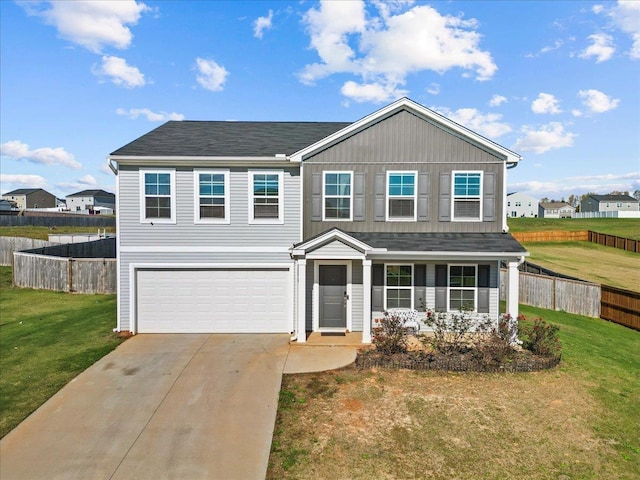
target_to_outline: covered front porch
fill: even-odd
[[[426,309],[444,311],[469,310],[498,319],[500,291],[499,271],[501,262],[507,263],[506,310],[515,318],[518,314],[518,266],[528,253],[510,234],[422,234],[348,233],[335,228],[293,247],[292,253],[295,263],[296,304],[295,313],[295,338],[298,343],[315,342],[327,344],[372,343],[372,323],[390,309],[415,310],[422,318]]]

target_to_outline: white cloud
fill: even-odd
[[[601,194],[606,194],[612,191],[628,191],[632,192],[637,189],[640,184],[640,173],[636,172],[622,174],[609,174],[585,176],[579,176],[556,179],[549,181],[528,181],[512,183],[508,185],[509,190],[515,190],[524,192],[539,197],[547,196],[551,198],[559,199],[563,196],[567,197],[570,194],[580,194],[590,192],[595,192]]]
[[[587,38],[592,41],[592,44],[579,54],[579,58],[588,59],[594,56],[596,59],[596,63],[600,63],[609,60],[615,52],[615,47],[613,44],[613,36],[606,34],[600,33],[591,35]]]
[[[604,6],[602,5],[595,5],[592,7],[592,11],[597,14],[602,12],[604,10]]]
[[[143,3],[131,0],[99,1],[75,0],[73,1],[26,2],[21,4],[29,14],[44,18],[47,23],[53,25],[57,29],[59,36],[85,48],[94,53],[101,53],[104,47],[114,47],[120,49],[128,48],[131,44],[132,34],[128,26],[137,25],[142,13],[152,10]]]
[[[483,114],[476,109],[472,108],[462,108],[455,111],[452,111],[445,107],[431,107],[431,109],[438,112],[457,123],[471,130],[489,138],[497,138],[512,131],[511,126],[506,123],[500,121],[502,118],[502,114],[494,113]]]
[[[572,109],[572,111],[571,112],[574,117],[580,117],[584,114],[583,113],[581,110],[577,109]]]
[[[273,11],[270,9],[267,16],[259,17],[254,21],[254,36],[262,40],[264,31],[271,29],[272,25],[273,15]]]
[[[0,174],[0,184],[2,184],[2,191],[4,192],[13,190],[19,188],[44,188],[46,185],[46,181],[41,175],[17,174]]]
[[[513,147],[514,151],[530,151],[537,154],[541,154],[553,149],[565,148],[573,146],[573,142],[576,134],[564,130],[564,126],[558,122],[552,122],[537,129],[530,126],[526,126],[521,129],[524,136],[518,139]]]
[[[525,57],[530,58],[534,58],[547,53],[560,49],[564,44],[565,43],[561,40],[556,40],[553,45],[548,45],[541,48],[538,52],[526,54]]]
[[[408,92],[404,90],[397,89],[394,85],[383,85],[375,83],[365,84],[358,84],[352,81],[348,81],[341,87],[341,93],[346,97],[359,103],[366,102],[370,102],[379,103],[399,98],[406,95]]]
[[[438,95],[440,92],[441,87],[440,84],[433,82],[426,88],[427,93],[434,95]]]
[[[74,182],[60,182],[55,185],[58,188],[62,190],[80,190],[97,188],[99,187],[98,183],[92,175],[88,174],[81,177]]]
[[[79,169],[83,166],[75,160],[73,154],[67,152],[61,147],[54,148],[48,147],[44,147],[30,150],[28,145],[18,140],[13,140],[3,143],[0,147],[0,154],[12,158],[26,160],[32,163],[38,164],[56,166],[54,165],[64,166],[75,169]]]
[[[302,83],[310,85],[323,78],[338,73],[348,73],[360,78],[360,82],[352,81],[344,84],[342,90],[349,92],[359,85],[371,89],[375,84],[380,91],[393,92],[406,83],[406,77],[412,73],[427,70],[444,73],[453,68],[461,68],[465,74],[474,73],[477,80],[489,80],[498,69],[489,52],[481,50],[479,46],[481,36],[476,30],[479,24],[474,20],[465,20],[460,16],[442,15],[432,7],[424,5],[410,8],[411,2],[374,2],[378,15],[367,11],[364,1],[337,2],[333,1],[322,1],[319,7],[308,10],[303,19],[310,37],[310,47],[317,52],[321,62],[306,65],[298,75]],[[382,95],[371,95],[371,101],[385,101]]]
[[[154,112],[146,108],[140,108],[138,109],[134,108],[127,110],[119,107],[115,112],[119,115],[125,116],[131,119],[136,119],[141,115],[151,122],[158,122],[172,120],[176,120],[180,121],[184,119],[184,115],[174,112],[170,113],[162,111],[158,112]]]
[[[602,92],[594,89],[590,89],[586,90],[580,90],[577,95],[583,99],[583,104],[593,113],[602,113],[617,108],[620,102],[620,99],[613,99]]]
[[[224,67],[218,64],[212,59],[205,59],[198,57],[196,60],[196,66],[198,73],[196,78],[198,83],[205,89],[213,91],[222,91],[229,73]]]
[[[128,65],[125,59],[114,56],[102,56],[102,65],[99,69],[94,66],[93,73],[96,75],[110,77],[111,82],[116,85],[131,88],[144,86],[146,83],[144,76],[136,67]]]
[[[627,1],[623,1],[619,0],[615,7],[611,9],[610,15],[614,23],[619,29],[630,37],[633,43],[627,55],[634,59],[640,59],[640,4],[637,0]]]
[[[501,95],[497,94],[493,95],[488,104],[492,107],[497,107],[504,103],[507,103],[507,98]]]
[[[558,101],[555,96],[550,94],[544,93],[540,93],[537,99],[532,102],[531,108],[534,113],[539,114],[558,114],[562,112],[558,106]]]

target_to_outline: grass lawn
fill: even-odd
[[[529,242],[523,244],[530,254],[526,261],[543,266],[557,272],[596,283],[603,284],[634,291],[640,291],[640,254],[604,246],[589,242]]]
[[[630,479],[640,478],[640,403],[640,333],[602,320],[522,306],[522,312],[529,317],[540,316],[559,326],[564,359],[558,368],[543,372],[519,374],[471,374],[378,369],[358,370],[351,367],[336,371],[301,375],[286,375],[283,380],[267,479],[426,479]]]
[[[508,218],[508,225],[511,233],[518,232],[541,231],[575,231],[588,230],[640,240],[640,219],[610,218],[580,219],[557,219],[535,218]]]
[[[105,229],[107,233],[115,233],[115,227],[82,227],[62,226],[56,227],[53,231],[49,227],[31,226],[17,226],[13,227],[9,226],[2,226],[0,229],[0,236],[20,237],[47,240],[49,234],[64,234],[81,233],[85,234],[90,233],[97,233],[99,229],[101,232]]]
[[[11,284],[12,268],[1,266],[0,274],[0,437],[6,434],[68,382],[96,361],[112,350],[122,341],[112,332],[116,320],[116,295],[78,295],[39,290],[13,288]]]

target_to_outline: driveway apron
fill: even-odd
[[[202,479],[241,480],[264,479],[266,472],[282,374],[289,349],[288,335],[181,334],[177,335],[138,335],[128,340],[76,378],[0,441],[0,476],[1,480],[42,479]]]

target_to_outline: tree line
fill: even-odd
[[[549,197],[544,197],[540,199],[540,203],[561,202],[565,202],[574,207],[578,207],[588,196],[593,195],[602,195],[595,192],[589,192],[579,196],[575,194],[568,195],[568,198],[563,197],[559,200],[553,198],[549,200]],[[610,195],[630,195],[630,191],[619,191],[615,190],[607,194]],[[634,199],[640,200],[640,189],[634,191],[631,195]]]

